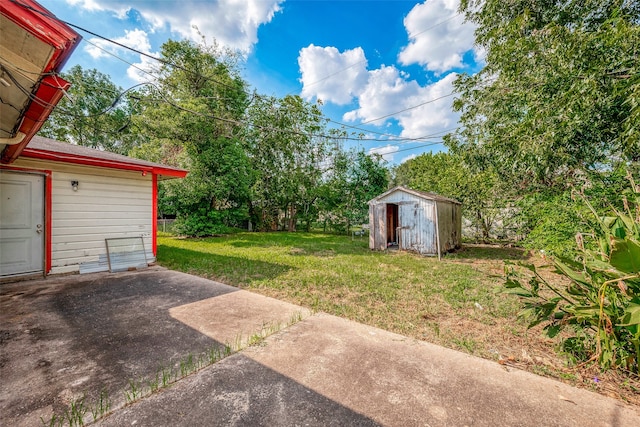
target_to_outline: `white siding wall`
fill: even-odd
[[[13,166],[52,170],[52,268],[51,273],[78,272],[81,264],[90,265],[96,264],[106,253],[105,238],[132,237],[143,237],[145,248],[148,255],[152,254],[152,175],[142,176],[140,172],[121,171],[103,168],[42,161],[31,159],[18,159]],[[74,192],[71,186],[72,179],[79,182],[78,191]]]

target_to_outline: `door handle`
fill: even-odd
[[[42,224],[37,224],[36,227],[36,231],[38,234],[42,233],[43,229],[42,231]]]

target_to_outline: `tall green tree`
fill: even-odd
[[[302,217],[308,225],[317,212],[315,204],[322,175],[320,164],[326,153],[326,140],[323,135],[326,122],[317,104],[308,103],[298,96],[287,96],[280,99],[273,97],[255,96],[249,108],[247,115],[250,123],[245,136],[245,146],[252,170],[255,174],[255,180],[251,189],[251,207],[252,216],[260,229],[269,230],[278,229],[280,216],[282,212],[286,221],[285,228],[294,232],[298,217]]]
[[[237,66],[237,54],[214,45],[198,44],[188,40],[178,41],[168,40],[161,48],[162,63],[155,72],[158,76],[157,83],[147,86],[140,94],[142,110],[136,122],[149,140],[134,152],[138,156],[183,167],[191,171],[186,179],[165,183],[161,193],[160,206],[174,211],[177,216],[177,228],[185,234],[198,235],[212,234],[227,226],[237,226],[247,217],[246,206],[253,177],[242,142],[244,112],[248,102],[246,88]]]
[[[389,172],[385,160],[378,154],[367,154],[361,150],[344,151],[337,142],[332,151],[332,156],[326,160],[327,167],[324,178],[324,183],[321,190],[320,211],[325,226],[329,226],[334,230],[348,233],[351,227],[368,223],[368,201],[379,195],[388,189],[389,179]]]
[[[126,155],[130,150],[141,142],[141,135],[132,125],[131,116],[137,112],[137,104],[135,99],[112,82],[109,76],[94,69],[85,70],[77,64],[61,76],[72,84],[67,96],[63,97],[44,124],[39,133],[42,136]]]
[[[640,162],[640,63],[638,51],[640,44],[640,2],[624,0],[570,0],[566,1],[520,0],[462,0],[461,9],[469,20],[477,24],[476,43],[486,51],[486,66],[476,75],[461,75],[455,85],[458,96],[453,107],[462,112],[461,121],[464,127],[448,141],[450,148],[466,153],[471,163],[494,166],[504,180],[519,188],[554,187],[564,188],[567,184],[583,182],[586,173],[617,162]]]
[[[394,185],[403,185],[416,190],[436,193],[446,197],[454,198],[462,203],[463,216],[471,222],[484,240],[488,240],[496,218],[505,216],[504,208],[508,208],[508,193],[502,186],[496,173],[490,169],[483,171],[469,167],[465,162],[462,156],[447,152],[437,153],[425,153],[403,163],[394,169]]]

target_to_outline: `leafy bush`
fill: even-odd
[[[544,249],[547,253],[557,256],[568,257],[575,256],[575,236],[582,222],[579,214],[569,192],[561,194],[548,194],[542,192],[529,194],[519,201],[518,215],[516,222],[522,224],[521,233],[527,235],[521,245],[528,249]]]
[[[525,265],[533,273],[526,283],[514,268],[507,268],[506,292],[520,296],[524,301],[524,309],[519,316],[531,319],[530,327],[545,323],[544,329],[549,337],[553,337],[568,326],[574,331],[573,336],[563,342],[563,349],[581,361],[596,360],[604,368],[622,367],[637,373],[640,365],[640,189],[629,174],[631,186],[623,196],[622,209],[613,209],[613,216],[600,217],[588,200],[583,199],[595,219],[593,233],[576,235],[577,249],[580,261],[567,258],[555,258],[554,263],[557,272],[570,281],[566,287],[556,286],[540,275],[535,266]]]
[[[175,234],[193,237],[202,237],[228,233],[234,229],[224,224],[225,215],[230,212],[202,209],[196,211],[187,215],[179,216],[174,222],[172,230]]]
[[[582,201],[586,197],[594,209],[602,215],[610,211],[613,204],[614,209],[620,210],[624,209],[619,196],[628,186],[627,171],[623,166],[619,165],[610,170],[588,171],[577,181],[570,185],[564,190],[549,188],[540,188],[536,191],[525,194],[517,202],[517,214],[513,222],[520,226],[520,233],[526,237],[520,244],[527,249],[543,250],[549,254],[565,258],[575,258],[578,254],[575,242],[575,235],[582,230],[597,227],[596,220],[599,216],[594,216]],[[573,185],[578,185],[585,196],[576,198],[575,192],[570,189]]]

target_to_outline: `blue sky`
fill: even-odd
[[[322,100],[324,113],[336,127],[340,123],[355,127],[352,131],[363,134],[367,140],[357,143],[367,151],[377,151],[394,165],[423,152],[442,150],[441,136],[457,126],[457,116],[452,110],[452,83],[458,72],[475,73],[481,68],[483,53],[474,46],[473,27],[457,11],[459,0],[429,0],[420,2],[399,0],[40,0],[41,4],[61,19],[141,51],[157,56],[163,42],[169,39],[199,39],[194,26],[204,35],[209,43],[214,39],[220,44],[241,51],[246,59],[242,74],[252,88],[265,95],[299,95],[309,101]],[[76,64],[105,72],[119,86],[126,88],[150,78],[114,56],[142,68],[147,68],[152,60],[79,31],[83,39],[64,69]]]

